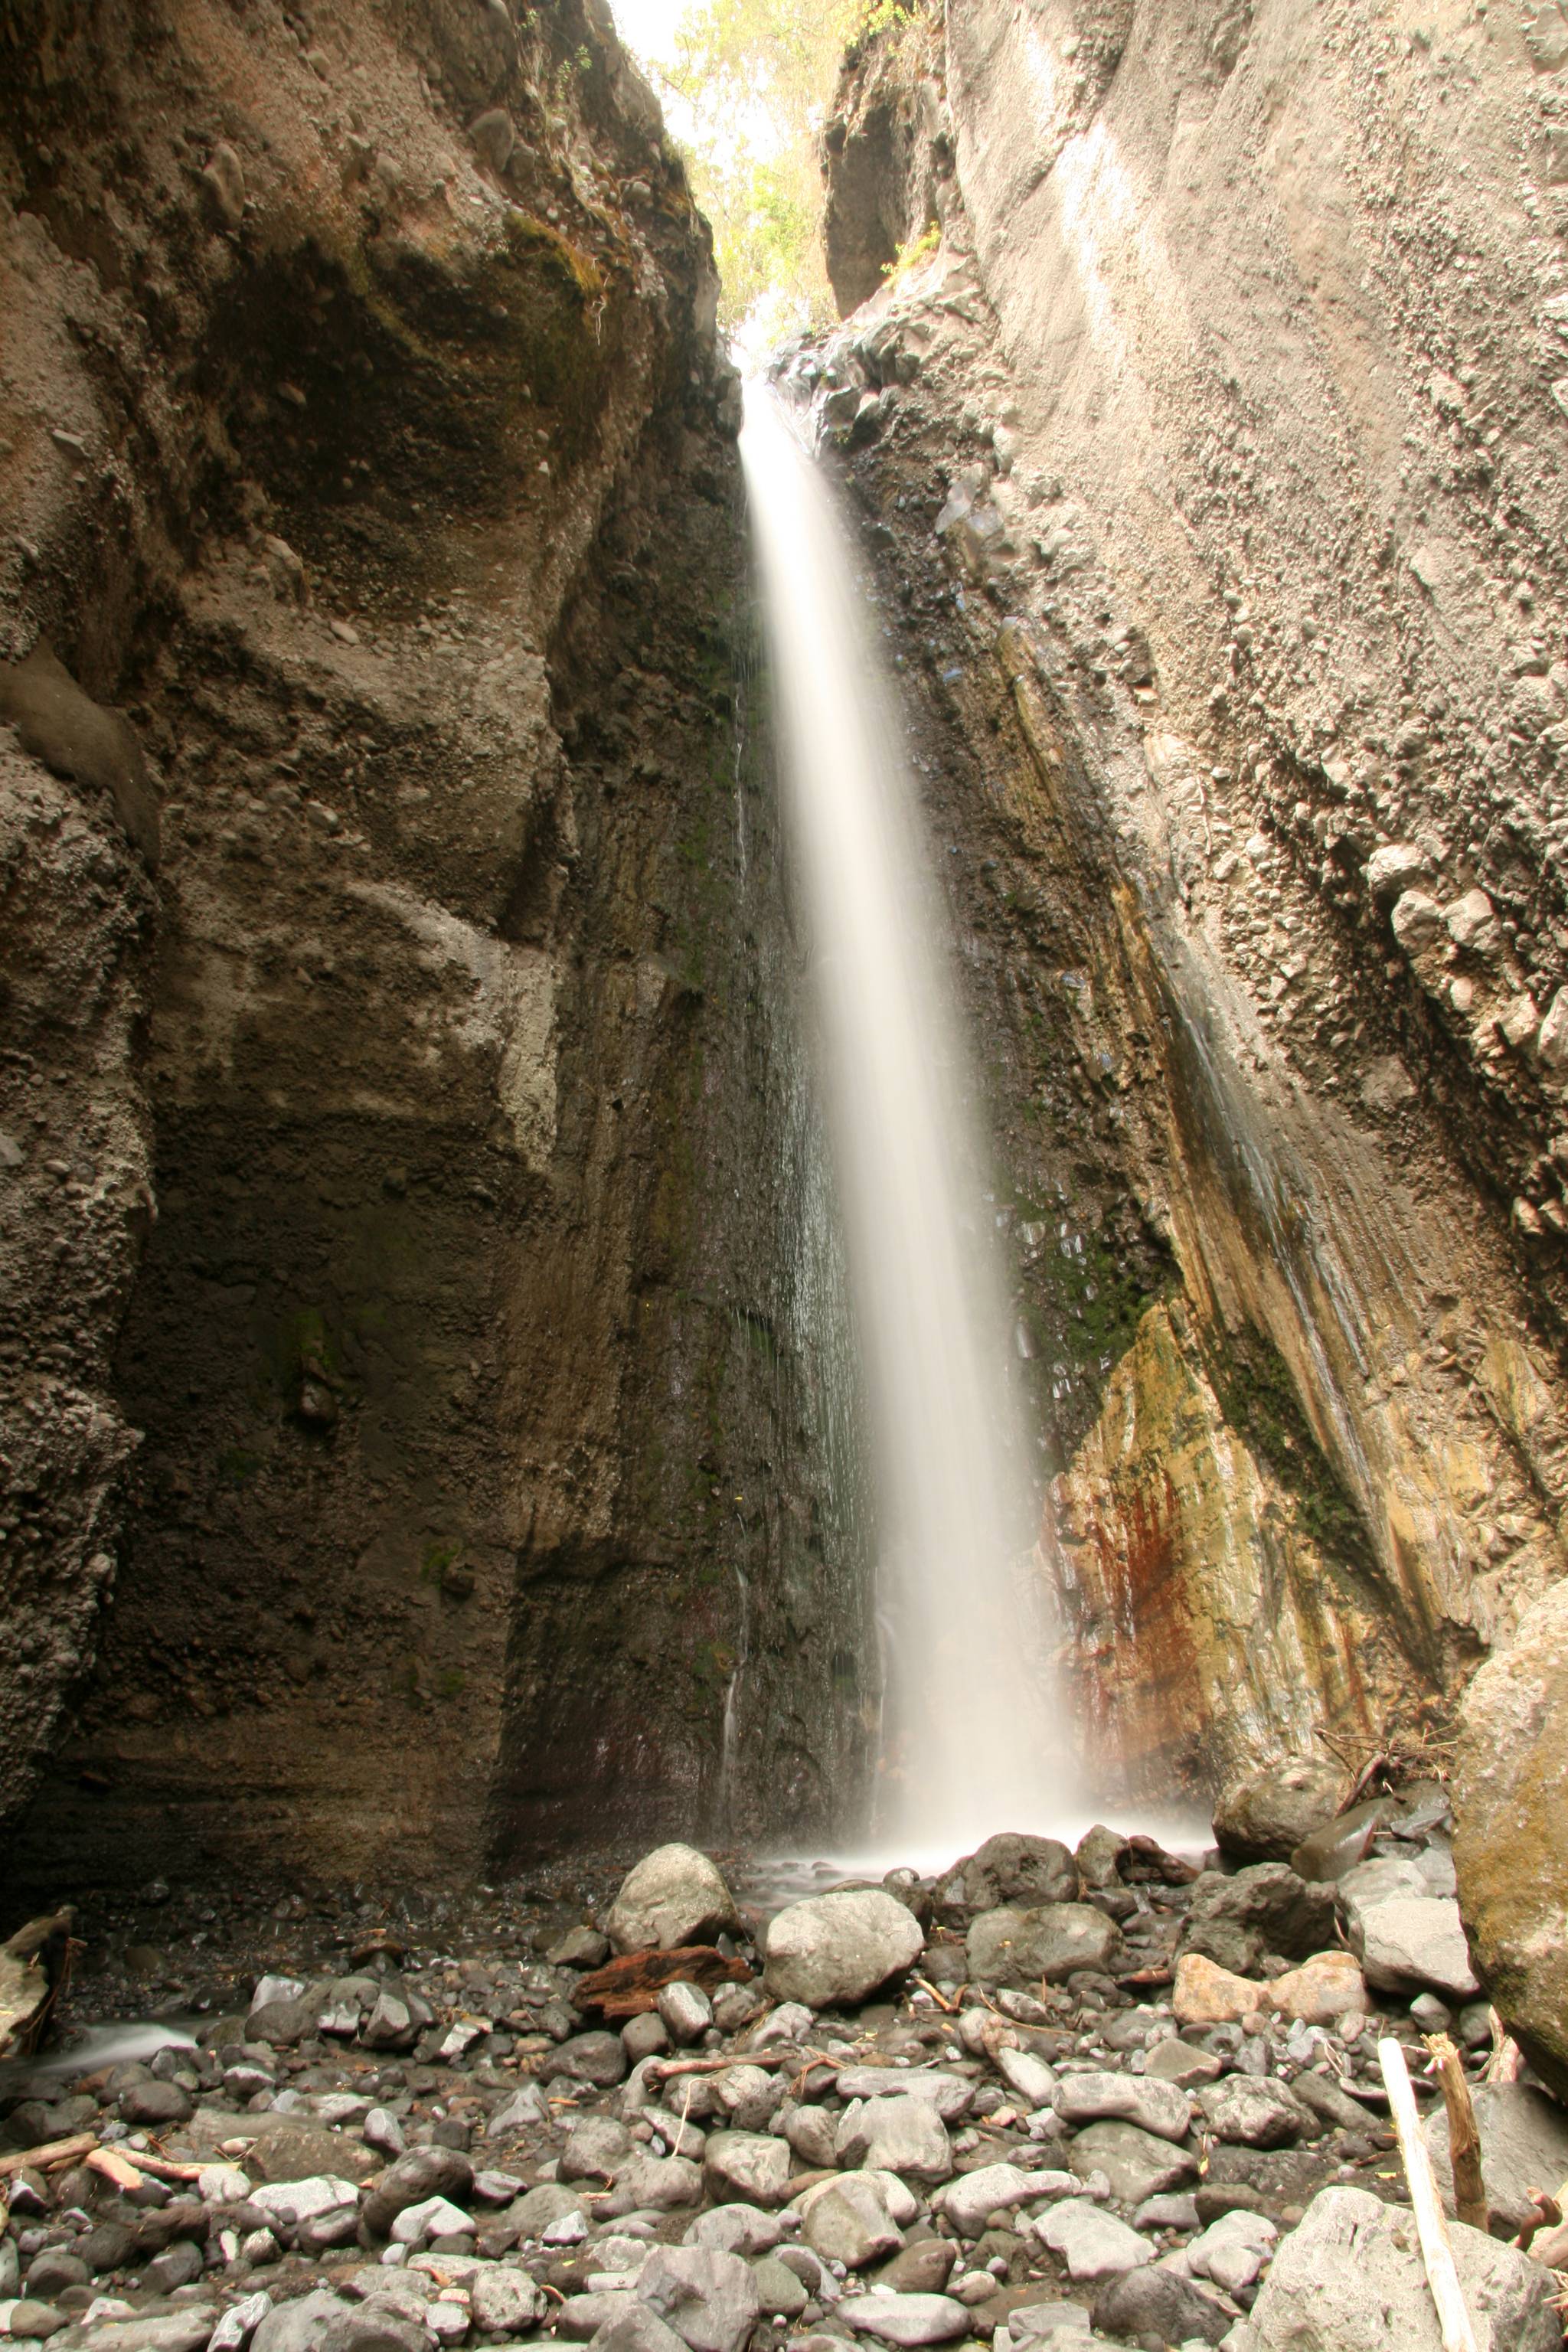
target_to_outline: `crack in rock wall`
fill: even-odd
[[[153,8],[46,0],[7,14],[0,209],[2,717],[7,1037],[0,1089],[6,1643],[20,1663],[0,1697],[0,1812],[13,1819],[47,1766],[11,1853],[16,1885],[239,1862],[259,1871],[461,1874],[559,1838],[818,1819],[858,1737],[858,1605],[823,1563],[823,1478],[793,1286],[806,1247],[783,1188],[801,1132],[770,793],[742,730],[752,623],[740,558],[735,380],[718,347],[709,236],[605,10],[175,0]],[[108,775],[27,717],[44,643],[63,664],[80,732],[121,743],[99,705],[125,704],[162,837],[155,875],[130,839]],[[721,1788],[725,1701],[748,1735]]]
[[[1568,419],[1568,18],[1558,6],[1223,5],[1215,0],[956,0],[876,35],[848,64],[823,148],[831,216],[844,157],[889,156],[879,201],[906,250],[934,215],[942,240],[789,368],[844,467],[923,765],[996,1112],[999,1215],[1015,1235],[1020,1351],[1034,1357],[1050,1443],[1041,1484],[1096,1771],[1143,1792],[1216,1787],[1255,1757],[1331,1735],[1350,1754],[1443,1738],[1455,1694],[1564,1566],[1563,1341],[1568,938],[1561,782],[1568,753],[1568,608],[1563,480]]]

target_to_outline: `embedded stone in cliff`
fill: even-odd
[[[511,117],[503,108],[494,108],[481,114],[469,126],[468,137],[477,153],[498,175],[505,171],[516,144],[516,131]]]
[[[879,1889],[847,1889],[805,1900],[783,1908],[769,1925],[766,1940],[764,1979],[768,1991],[780,2000],[796,2000],[813,2009],[861,2002],[890,1978],[911,1965],[924,1947],[924,1935],[912,1914],[891,1895]]]
[[[1542,1066],[1550,1071],[1559,1073],[1568,1068],[1568,989],[1559,989],[1554,995],[1542,1022],[1535,1042],[1536,1054]]]
[[[209,161],[200,175],[212,210],[225,227],[237,227],[243,218],[247,194],[243,166],[237,151],[226,141],[216,143]]]
[[[1214,1811],[1215,1835],[1224,1850],[1249,1861],[1289,1860],[1295,1848],[1336,1813],[1349,1790],[1350,1779],[1343,1768],[1306,1756],[1267,1763],[1225,1789]]]
[[[1454,1854],[1460,1900],[1477,1967],[1491,1998],[1539,2073],[1561,2095],[1568,2095],[1568,1845],[1562,1830],[1568,1812],[1568,1585],[1558,1584],[1523,1617],[1512,1648],[1480,1667],[1463,1704],[1454,1783],[1456,1827]]]
[[[1407,954],[1414,956],[1421,952],[1436,940],[1443,927],[1443,911],[1437,902],[1426,893],[1417,889],[1409,889],[1403,893],[1394,906],[1390,919],[1395,939]]]
[[[159,803],[138,737],[121,712],[93,702],[41,639],[23,663],[0,665],[0,719],[15,727],[24,749],[56,773],[110,794],[121,826],[152,869],[157,868],[159,844]]]
[[[1500,940],[1495,911],[1488,895],[1478,887],[1472,887],[1444,908],[1444,922],[1451,939],[1458,947],[1483,957],[1493,952]]]
[[[682,1843],[670,1843],[651,1852],[635,1865],[623,1883],[605,1926],[613,1948],[621,1954],[656,1948],[667,1950],[697,1944],[741,1925],[730,1891],[713,1862],[699,1852]]]
[[[1375,851],[1364,867],[1364,877],[1371,895],[1381,900],[1394,898],[1432,877],[1432,861],[1426,852],[1414,844],[1385,845]]]

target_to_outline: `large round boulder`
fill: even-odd
[[[1269,1955],[1302,1959],[1331,1947],[1335,1937],[1335,1905],[1332,1885],[1306,1883],[1287,1864],[1266,1863],[1247,1866],[1232,1874],[1205,1870],[1194,1883],[1182,1950],[1199,1952],[1236,1975],[1256,1976]]]
[[[1079,1874],[1072,1854],[1058,1840],[1004,1832],[988,1839],[973,1854],[958,1863],[939,1885],[936,1902],[941,1917],[950,1925],[964,1926],[974,1914],[1005,1906],[1026,1906],[1075,1900],[1079,1891]]]
[[[1558,1584],[1524,1616],[1513,1646],[1479,1668],[1463,1704],[1453,1783],[1455,1822],[1454,1854],[1461,1908],[1476,1967],[1488,1992],[1539,2074],[1561,2096],[1568,2095],[1568,1590]]]
[[[797,2001],[813,2010],[861,2002],[891,1977],[910,1968],[924,1948],[924,1936],[913,1915],[893,1896],[879,1889],[845,1889],[804,1900],[782,1909],[769,1925],[766,1935],[764,1979],[768,1991],[780,2001]]]
[[[1025,1990],[1043,1980],[1059,1981],[1079,1970],[1106,1971],[1121,1966],[1126,1953],[1123,1939],[1115,1923],[1095,1906],[1069,1902],[1019,1908],[1005,1906],[981,1914],[970,1926],[966,1941],[967,1963],[972,1982]]]
[[[717,1866],[699,1851],[681,1843],[668,1843],[646,1854],[626,1875],[606,1921],[606,1931],[616,1954],[657,1948],[669,1950],[701,1942],[722,1931],[741,1925],[731,1894]]]
[[[1219,1798],[1213,1817],[1215,1835],[1222,1850],[1245,1861],[1288,1861],[1303,1841],[1336,1816],[1350,1790],[1350,1776],[1342,1765],[1309,1757],[1293,1757],[1265,1763],[1228,1784]]]
[[[1410,2211],[1353,2187],[1334,2185],[1319,2191],[1297,2228],[1281,2238],[1242,2337],[1251,2352],[1363,2352],[1372,2345],[1397,2346],[1400,2352],[1440,2352],[1442,2338]],[[1554,2274],[1527,2255],[1472,2228],[1454,2222],[1448,2230],[1460,2287],[1479,2337],[1500,2352],[1557,2352],[1562,2332],[1552,2308]]]

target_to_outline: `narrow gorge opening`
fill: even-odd
[[[1296,0],[17,0],[0,30],[0,2337],[68,2352],[364,2352],[586,2341],[607,2352],[896,2346],[1436,2344],[1437,2324],[1535,2352],[1561,2347],[1568,2043],[1562,1816],[1568,1199],[1568,16],[1561,0],[1366,8]]]

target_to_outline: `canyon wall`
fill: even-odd
[[[1443,1760],[1456,1693],[1565,1565],[1563,1354],[1568,1221],[1568,16],[1554,0],[1389,0],[1377,7],[1255,0],[953,0],[886,23],[850,54],[824,144],[831,259],[847,325],[789,364],[843,470],[908,704],[994,1105],[999,1217],[1014,1236],[1019,1351],[1033,1362],[1047,1442],[1042,1518],[1096,1780],[1146,1794],[1211,1790],[1254,1757],[1328,1738],[1353,1766],[1387,1746]],[[831,233],[840,215],[874,224],[861,243]]]
[[[597,4],[512,14],[503,3],[37,0],[0,30],[0,782],[6,985],[0,1109],[4,1530],[0,1814],[12,1822],[47,1769],[9,1853],[16,1887],[237,1863],[263,1872],[463,1874],[556,1839],[819,1818],[862,1739],[858,1604],[823,1565],[826,1499],[802,1286],[825,1244],[797,1212],[815,1145],[797,1074],[771,800],[747,715],[752,665],[734,451],[740,389],[715,338],[711,248],[653,103]]]

